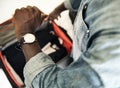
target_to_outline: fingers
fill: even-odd
[[[14,15],[20,12],[27,13],[27,12],[32,13],[38,12],[40,10],[38,8],[34,6],[35,7],[29,6],[25,7],[27,8],[23,7],[21,9],[17,9],[15,10],[15,14]]]
[[[54,10],[51,14],[50,12],[49,19],[53,21],[54,20],[56,19],[57,21],[59,17],[61,17],[60,13],[58,12],[60,11]]]
[[[27,6],[26,9],[28,9],[29,12],[34,13],[35,11],[32,6]]]
[[[13,17],[13,21],[12,19],[13,24],[15,24],[16,19],[20,18],[17,16],[21,14],[20,11],[20,9],[16,9],[14,14]]]
[[[33,6],[33,8],[35,11],[37,15],[39,12],[39,16],[41,16],[41,19],[42,21],[47,17],[49,16],[45,14],[41,11],[35,6]]]
[[[36,13],[39,14],[37,13],[42,14],[46,15],[35,6],[31,7],[33,6],[27,6],[26,8],[24,7],[20,8],[22,9],[17,9],[15,10],[15,14],[14,15],[20,12],[20,11],[24,13],[28,12],[31,13]]]
[[[40,12],[41,14],[41,11],[35,6],[33,6],[33,8],[36,12]]]
[[[16,8],[15,13],[19,12],[19,9],[17,9]]]
[[[28,8],[21,7],[23,8],[19,9],[16,9],[15,11],[15,15],[14,13],[13,20],[14,18],[17,19],[21,19],[18,17],[25,16],[23,18],[27,16],[28,16],[29,12],[30,12]]]
[[[15,12],[16,13],[12,16],[15,17],[16,17],[16,14],[19,14],[20,9],[16,9]]]
[[[25,8],[29,10],[29,12],[34,13],[39,13],[37,12],[42,13],[36,6],[31,7],[33,6],[28,6]]]
[[[53,16],[49,16],[49,20],[50,20],[54,21],[55,19],[58,20],[58,18],[61,18],[61,15],[57,15]]]
[[[44,19],[45,18],[48,16],[46,15],[42,12],[35,6],[31,7],[33,6],[27,6],[25,9],[24,7],[20,9],[16,9],[15,12],[14,16],[13,17],[13,23],[16,19],[18,22],[22,22],[20,23],[25,22],[23,23],[28,22],[35,21],[37,25],[39,21],[40,23],[38,24],[42,24],[41,23]]]
[[[37,15],[40,19],[41,15],[41,12],[37,7],[33,6],[34,11],[34,15]]]

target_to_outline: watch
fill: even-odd
[[[35,42],[36,40],[36,39],[35,35],[31,33],[28,33],[23,36],[22,37],[19,42],[21,44],[19,45],[27,44],[31,44]]]

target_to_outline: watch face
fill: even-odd
[[[24,40],[25,42],[23,43],[33,43],[35,40],[35,36],[32,34],[29,33],[24,35]]]

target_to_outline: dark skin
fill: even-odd
[[[27,6],[29,7],[18,9],[16,10],[14,15],[13,16],[13,24],[15,29],[15,33],[18,40],[19,41],[22,37],[23,36],[27,33],[31,33],[34,34],[36,28],[40,25],[41,25],[41,24],[43,20],[46,16],[46,15],[41,12],[38,8],[34,6],[35,7]],[[26,61],[29,61],[31,57],[35,56],[37,53],[41,52],[41,49],[38,43],[39,42],[35,42],[31,44],[23,44],[22,47],[23,52],[26,58]],[[65,10],[66,10],[66,9],[63,3],[60,5],[49,15],[51,21],[52,20],[57,19],[58,16],[60,16],[60,13]]]
[[[50,20],[58,19],[58,17],[61,17],[60,13],[65,10],[67,10],[64,5],[64,3],[61,4],[57,7],[49,14]]]
[[[28,7],[19,9],[16,10],[14,15],[13,18],[13,24],[15,29],[15,33],[18,40],[19,41],[22,37],[23,36],[27,33],[31,33],[34,34],[36,28],[40,25],[41,25],[41,24],[43,20],[46,16],[47,15],[44,15],[37,7],[33,7],[29,6]],[[22,47],[23,52],[26,58],[26,61],[29,61],[31,57],[32,57],[39,53],[40,51],[41,53],[41,49],[37,41],[31,44],[23,44]]]

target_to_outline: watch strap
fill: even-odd
[[[24,44],[25,41],[23,37],[19,40],[19,44],[20,46]]]

